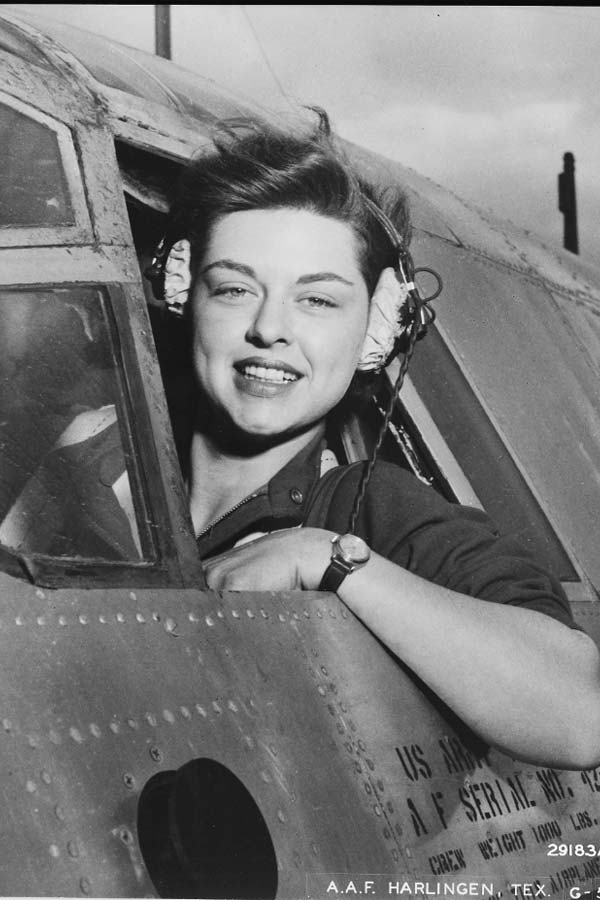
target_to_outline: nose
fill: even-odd
[[[256,308],[246,334],[246,339],[252,344],[265,347],[279,343],[288,344],[292,339],[291,334],[290,311],[284,297],[277,293],[265,294]]]

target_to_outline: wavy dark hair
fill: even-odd
[[[383,268],[397,265],[397,251],[365,202],[365,196],[383,208],[396,227],[404,247],[409,247],[411,232],[408,204],[403,194],[377,196],[372,187],[355,172],[331,131],[326,114],[318,109],[318,125],[311,135],[299,137],[271,129],[248,126],[233,128],[224,123],[214,139],[215,152],[199,155],[188,164],[180,179],[173,196],[166,234],[166,247],[185,236],[191,243],[193,271],[204,252],[214,223],[221,217],[231,212],[262,209],[291,208],[306,210],[344,222],[352,228],[358,240],[360,269],[371,294]]]
[[[164,239],[163,260],[177,239],[186,238],[190,241],[193,276],[203,257],[215,223],[222,217],[232,212],[263,209],[293,208],[310,211],[350,225],[357,239],[358,263],[371,296],[383,268],[398,265],[398,249],[369,207],[369,200],[382,209],[395,226],[403,249],[407,250],[412,238],[408,203],[404,193],[398,190],[378,194],[373,187],[356,172],[336,138],[332,135],[328,117],[322,110],[313,109],[319,118],[311,135],[296,136],[249,122],[221,123],[214,136],[214,149],[199,154],[186,166],[174,190]],[[344,399],[336,410],[336,418],[362,405],[376,391],[379,375],[357,372]],[[157,279],[156,288],[161,291],[162,272]]]

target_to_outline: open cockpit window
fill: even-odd
[[[107,298],[101,289],[86,287],[0,289],[0,544],[19,554],[110,561],[138,561],[147,556],[147,535],[140,533],[130,482],[132,452],[122,411],[123,399]]]
[[[73,241],[89,223],[76,156],[69,131],[65,126],[11,98],[5,102],[0,96],[0,145],[2,149],[2,164],[0,168],[0,244],[9,246],[58,242],[56,238],[67,239],[69,232]]]

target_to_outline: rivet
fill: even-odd
[[[155,716],[151,713],[147,712],[144,717],[147,723],[152,727],[156,727],[157,725],[157,720]]]
[[[377,787],[380,792],[383,792],[385,788],[382,780],[378,780],[377,783]]]
[[[177,630],[178,626],[176,621],[171,618],[167,618],[164,624],[165,629],[167,633],[174,634]]]
[[[328,675],[328,671],[326,667],[325,666],[321,666],[321,671],[324,676],[326,676]]]
[[[126,828],[122,828],[119,832],[119,838],[124,844],[129,845],[133,843],[133,838],[131,832]]]
[[[6,719],[2,719],[2,726],[4,730],[9,734],[12,729],[12,724],[10,720],[5,718]]]
[[[217,611],[217,617],[221,619],[224,619],[225,617],[224,611],[220,609],[218,610]]]
[[[207,713],[205,709],[199,704],[196,704],[196,709],[199,714],[200,715],[205,718],[207,717]]]
[[[80,888],[83,893],[87,895],[91,893],[91,886],[90,882],[87,878],[83,877],[80,881]]]
[[[38,738],[34,735],[29,735],[27,739],[27,742],[30,747],[34,749],[38,748]]]
[[[341,612],[342,618],[347,619],[349,618],[349,614],[347,610],[343,609],[342,610]]]
[[[133,602],[137,602],[137,597],[135,593],[136,592],[131,591],[129,594],[129,599]]]
[[[298,621],[300,617],[296,611],[292,612],[292,618],[297,621]]]
[[[372,789],[371,785],[367,782],[364,783],[364,788],[367,794],[371,795],[372,793]]]
[[[330,609],[329,612],[329,614],[332,619],[336,619],[337,618],[336,613],[334,610]]]
[[[287,819],[283,811],[279,810],[278,809],[277,816],[280,822],[285,823],[286,823]]]
[[[52,743],[56,745],[60,745],[61,743],[61,738],[59,734],[55,731],[52,728],[49,732],[49,739]]]
[[[295,504],[300,505],[303,501],[303,495],[301,491],[297,488],[293,488],[290,492],[290,498]]]
[[[34,793],[37,791],[37,787],[36,783],[30,780],[29,779],[26,783],[26,789],[28,793]]]
[[[240,619],[240,615],[239,611],[235,610],[231,610],[231,613],[232,617],[236,619]]]
[[[46,620],[44,616],[40,615],[41,616],[38,616],[36,620],[38,625],[40,626],[44,626],[46,624]]]
[[[394,812],[394,807],[392,802],[388,801],[387,800],[386,807],[387,811],[391,814],[395,813]]]
[[[222,710],[220,706],[217,701],[213,701],[212,706],[214,710],[217,714],[222,714]]]
[[[58,619],[59,625],[62,626],[66,626],[67,622],[66,618],[64,615],[60,615]]]
[[[79,730],[72,726],[69,730],[69,734],[73,740],[77,743],[83,743],[83,738]]]
[[[188,708],[184,706],[180,706],[180,711],[181,713],[184,718],[189,720],[191,718],[191,714]]]
[[[399,861],[399,855],[397,850],[396,849],[392,849],[392,856],[393,858],[396,862]]]
[[[357,731],[357,727],[355,722],[353,720],[349,720],[349,726],[352,731],[355,732]]]
[[[46,771],[42,770],[40,774],[40,776],[42,780],[45,784],[50,785],[52,781],[50,774]]]
[[[247,735],[246,737],[245,735],[244,741],[248,749],[252,750],[255,749],[256,744],[254,740],[251,736]]]
[[[170,710],[166,709],[164,709],[162,714],[165,721],[169,723],[170,724],[174,724],[175,720],[175,716],[174,715]]]
[[[158,763],[162,762],[163,758],[163,754],[158,747],[153,746],[149,750],[149,754],[152,760]]]
[[[375,804],[373,808],[375,813],[377,816],[381,817],[382,813],[381,807],[377,804]]]
[[[344,746],[348,753],[352,754],[353,753],[353,749],[352,745],[350,741],[348,741],[344,743]]]
[[[59,821],[64,821],[65,819],[65,813],[61,806],[57,804],[54,808],[54,811],[55,815]]]
[[[58,846],[52,843],[49,847],[49,851],[50,855],[54,858],[58,858],[60,855],[60,850]]]
[[[110,730],[115,734],[119,734],[120,730],[119,724],[116,722],[111,722],[109,725]]]
[[[105,615],[104,614],[100,614],[98,618],[99,618],[99,622],[102,624],[107,624],[107,619]]]
[[[366,746],[362,740],[363,739],[359,739],[358,742],[358,746],[360,750],[364,752],[366,750]]]
[[[200,621],[200,620],[196,613],[190,612],[188,616],[189,621],[193,623],[196,623]]]
[[[286,622],[286,618],[284,614],[280,613],[279,612],[278,617],[279,621],[284,623]]]
[[[47,599],[45,594],[41,589],[37,589],[34,595],[38,598],[37,599],[43,600]]]
[[[84,625],[88,624],[88,617],[83,614],[79,616],[79,620],[80,624]]]
[[[267,783],[271,783],[271,778],[269,774],[265,771],[261,771],[260,776],[263,782]]]
[[[317,617],[321,619],[323,618],[323,614],[321,610],[317,610]]]
[[[315,843],[311,843],[311,852],[312,850],[313,854],[318,855],[319,851],[318,847]]]
[[[366,758],[366,763],[370,770],[374,771],[375,767],[374,763],[370,758]],[[360,740],[359,742],[359,746],[361,750],[362,750],[366,749],[364,745]]]
[[[304,610],[303,613],[303,615],[306,617],[304,618],[310,619],[310,614],[308,610]]]
[[[118,623],[124,623],[125,621],[125,616],[121,613],[117,613],[116,618]]]
[[[386,839],[391,839],[391,833],[387,827],[383,829],[383,834]]]
[[[153,612],[152,615],[152,619],[157,622],[160,622],[161,618],[160,614]]]
[[[255,618],[255,614],[254,613],[251,609],[247,609],[246,612],[248,618],[253,619]]]
[[[127,725],[133,730],[137,730],[139,726],[136,720],[132,718],[128,718],[126,721]]]
[[[79,847],[75,841],[69,841],[67,844],[67,850],[69,855],[73,858],[79,858]]]
[[[132,774],[128,773],[124,773],[122,779],[124,784],[126,788],[132,790],[135,785],[135,780]]]
[[[269,618],[269,614],[262,608],[260,610],[261,615],[264,619],[268,619]]]
[[[92,735],[96,738],[100,738],[101,736],[101,730],[97,724],[93,723],[92,722],[89,726],[89,730]]]
[[[362,767],[359,761],[356,761],[355,764],[355,769],[358,774],[362,774]]]
[[[214,621],[211,616],[206,616],[205,621],[207,626],[212,627],[215,625]]]
[[[412,856],[412,851],[410,847],[406,847],[405,849],[405,853],[408,858],[411,858]],[[396,829],[398,832],[398,827]]]
[[[235,703],[235,702],[230,700],[227,705],[228,705],[229,710],[235,713],[239,711],[238,707]]]
[[[15,620],[15,624],[18,626],[22,626],[24,622],[24,621],[21,615],[17,616]]]
[[[396,824],[395,826],[395,830],[398,835],[400,836],[403,834],[403,830],[401,825],[400,824]]]
[[[142,614],[138,612],[137,614],[136,612],[136,621],[141,624],[145,624],[146,620]]]

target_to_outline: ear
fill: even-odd
[[[190,242],[186,239],[181,239],[174,243],[169,253],[164,269],[164,299],[169,311],[178,316],[183,316],[184,307],[188,299],[192,280],[190,267],[191,251]]]
[[[399,281],[393,268],[389,267],[383,270],[380,276],[370,302],[369,316],[366,335],[357,368],[360,371],[377,371],[385,366],[393,352],[397,340],[406,329],[408,286],[404,281]]]

